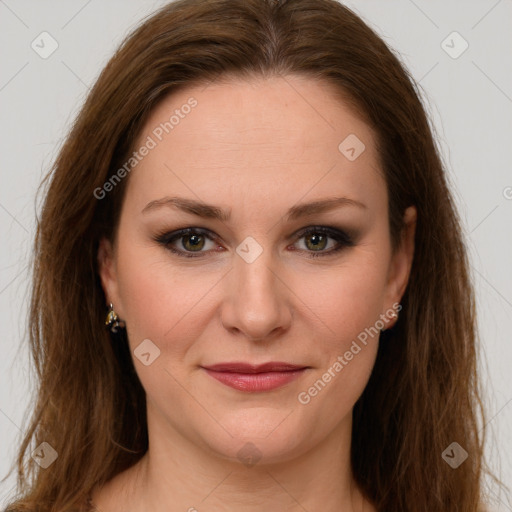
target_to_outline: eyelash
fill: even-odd
[[[337,242],[338,246],[328,251],[320,251],[316,252],[299,249],[299,251],[309,252],[308,257],[313,258],[330,256],[346,247],[351,247],[355,245],[351,237],[346,233],[337,229],[324,226],[312,226],[302,230],[296,235],[298,240],[312,234],[321,234],[326,235]],[[188,235],[200,235],[204,236],[210,240],[215,241],[214,237],[210,236],[211,232],[201,228],[186,228],[175,231],[162,233],[155,236],[154,240],[171,252],[181,257],[192,258],[202,257],[207,251],[189,252],[175,249],[170,245],[175,241]]]

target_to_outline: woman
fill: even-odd
[[[50,175],[37,235],[31,315],[33,357],[41,381],[36,409],[18,458],[20,497],[8,510],[129,512],[170,510],[483,511],[483,432],[478,431],[477,418],[484,415],[476,371],[474,297],[460,225],[429,124],[414,84],[399,60],[367,25],[347,8],[332,0],[182,0],[165,6],[133,32],[105,68],[84,105]]]

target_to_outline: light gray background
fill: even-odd
[[[398,52],[423,90],[423,97],[434,124],[456,200],[463,219],[477,292],[481,341],[480,366],[485,386],[490,433],[486,456],[505,484],[512,485],[512,344],[509,333],[512,316],[512,174],[511,170],[512,154],[512,2],[508,0],[443,1],[439,0],[366,0],[344,2],[356,11]],[[143,0],[31,0],[0,0],[0,41],[2,50],[0,72],[1,135],[0,140],[1,176],[0,201],[0,478],[4,477],[13,460],[33,388],[28,369],[29,363],[24,324],[27,307],[29,277],[28,268],[35,225],[35,192],[42,176],[49,168],[82,101],[104,65],[124,36],[145,16],[166,2]],[[43,31],[48,31],[60,46],[49,58],[43,60],[30,46]],[[512,500],[488,482],[494,510],[512,511]],[[10,495],[15,481],[11,478],[0,485],[0,505]],[[445,39],[456,30],[470,46],[456,59],[445,51],[458,52],[464,43],[455,36]]]

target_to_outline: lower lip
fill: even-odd
[[[295,380],[303,374],[306,369],[302,369],[290,371],[255,373],[238,373],[215,371],[204,369],[208,374],[220,382],[235,389],[242,391],[251,392],[269,391],[278,388]]]

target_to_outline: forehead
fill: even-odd
[[[385,185],[379,167],[372,129],[337,95],[331,85],[303,77],[287,76],[246,80],[236,79],[181,89],[165,97],[151,113],[137,139],[134,150],[146,145],[152,146],[130,174],[128,191],[135,192],[140,201],[155,199],[155,194],[174,194],[177,188],[191,197],[195,195],[202,199],[222,198],[237,188],[249,191],[255,196],[262,194],[282,201],[288,192],[293,203],[307,193],[310,199],[338,192],[361,197],[385,194]]]

